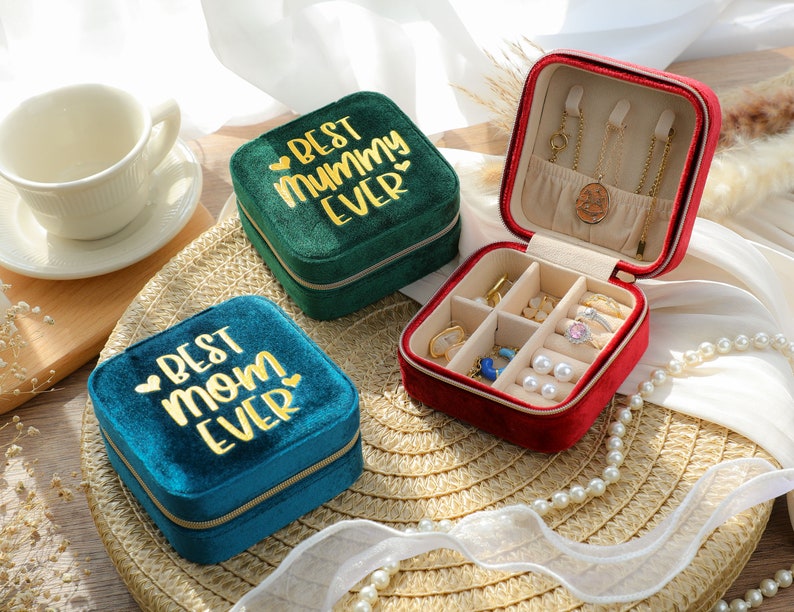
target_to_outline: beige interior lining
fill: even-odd
[[[475,262],[469,272],[449,293],[410,337],[411,350],[420,357],[433,361],[457,373],[471,376],[479,358],[493,354],[498,346],[516,349],[516,356],[510,361],[496,357],[497,367],[505,367],[495,381],[480,380],[533,406],[546,407],[558,404],[568,397],[576,381],[585,376],[600,350],[590,343],[572,344],[564,335],[566,330],[586,309],[585,301],[594,308],[612,330],[606,329],[593,320],[581,319],[591,331],[596,345],[602,348],[614,335],[622,332],[628,316],[636,306],[635,296],[628,290],[547,262],[540,262],[523,252],[506,248],[488,252]],[[433,358],[430,354],[430,343],[437,334],[456,323],[465,329],[465,342],[454,350],[449,361],[444,357]],[[563,361],[573,367],[575,374],[571,382],[556,381],[552,375],[539,374],[532,370],[532,361],[539,353],[548,356],[556,364]],[[542,294],[554,297],[555,305],[544,321],[538,322],[523,315],[531,299]],[[544,398],[538,393],[527,393],[520,384],[527,373],[533,373],[540,382],[554,382],[559,390],[553,399]],[[481,299],[505,272],[509,278],[503,287],[500,301],[494,305],[482,304]],[[603,296],[608,299],[591,299],[595,296]]]
[[[588,250],[615,253],[634,263],[655,261],[661,253],[667,239],[673,204],[679,189],[684,183],[683,174],[686,159],[694,137],[697,117],[690,101],[680,95],[563,65],[546,67],[538,78],[518,166],[510,209],[516,222],[534,232],[540,232],[586,246]],[[603,220],[595,224],[585,223],[576,216],[576,199],[585,184],[598,182],[597,168],[605,175],[601,181],[609,193],[609,212]],[[567,145],[552,164],[551,138],[561,125],[562,114],[571,91],[578,87],[583,91],[579,105],[584,119],[578,165],[574,168],[578,128],[578,119],[569,113],[566,123]],[[655,200],[649,194],[660,167],[665,142],[657,139],[645,179],[641,180],[653,137],[667,123],[671,111],[674,115],[672,126],[675,131]],[[623,121],[622,147],[613,146],[616,141],[614,131],[608,140],[607,153],[599,168],[599,159],[608,122],[616,108],[627,101],[630,107]],[[644,255],[638,257],[638,247],[647,220],[648,226]]]

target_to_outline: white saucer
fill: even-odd
[[[168,243],[184,226],[191,217],[197,205],[202,187],[201,167],[193,152],[179,139],[174,147],[152,174],[150,186],[150,203],[132,222],[115,234],[104,239],[84,241],[67,239],[49,235],[37,222],[28,208],[22,202],[14,188],[5,180],[0,179],[0,266],[26,276],[47,279],[70,279],[90,277],[114,271],[138,262]]]

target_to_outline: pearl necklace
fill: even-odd
[[[750,349],[765,350],[770,348],[778,351],[792,362],[794,358],[794,342],[789,342],[782,333],[772,336],[761,331],[752,336],[738,335],[734,339],[720,338],[716,343],[702,342],[697,349],[684,352],[680,359],[671,359],[665,368],[652,371],[648,379],[638,385],[637,392],[624,399],[624,404],[615,406],[605,445],[605,465],[600,477],[592,478],[586,485],[576,484],[567,489],[554,492],[547,498],[537,498],[529,505],[538,515],[544,516],[554,509],[561,510],[573,503],[583,503],[591,498],[599,497],[605,493],[607,486],[620,480],[620,468],[624,460],[624,437],[627,425],[632,421],[632,410],[642,409],[646,398],[654,392],[655,388],[669,382],[670,378],[684,376],[687,368],[693,368],[720,355],[725,355],[732,351],[745,352]],[[762,579],[758,588],[748,590],[742,598],[733,599],[729,604],[722,598],[713,607],[711,612],[744,612],[761,605],[764,599],[775,596],[780,588],[786,588],[794,584],[794,564],[790,568],[778,570],[772,578]],[[386,588],[400,569],[400,561],[395,561],[373,572],[368,581],[359,591],[353,612],[371,612],[378,599],[378,591]],[[436,522],[428,518],[422,518],[416,527],[406,528],[407,533],[440,531],[445,532],[451,530],[452,522],[447,519]]]

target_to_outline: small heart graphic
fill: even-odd
[[[395,169],[396,169],[403,172],[409,167],[411,162],[408,160],[406,160],[400,163],[397,163],[394,165]]]
[[[279,161],[269,165],[269,169],[272,171],[277,171],[288,170],[290,166],[290,158],[287,156],[281,156]]]
[[[287,378],[283,378],[281,382],[285,385],[291,387],[296,387],[301,379],[301,374],[295,374],[292,376]]]
[[[160,390],[160,378],[156,375],[150,375],[145,383],[138,384],[135,388],[135,391],[142,394],[154,392]]]

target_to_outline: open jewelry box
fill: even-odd
[[[500,212],[507,227],[520,241],[487,245],[468,258],[409,323],[401,337],[398,357],[405,390],[415,399],[527,448],[553,453],[569,447],[582,437],[639,359],[648,345],[648,304],[635,279],[654,277],[674,268],[685,254],[719,131],[720,115],[717,98],[708,87],[691,79],[576,51],[559,51],[542,56],[532,67],[525,83],[509,145],[500,193]]]

